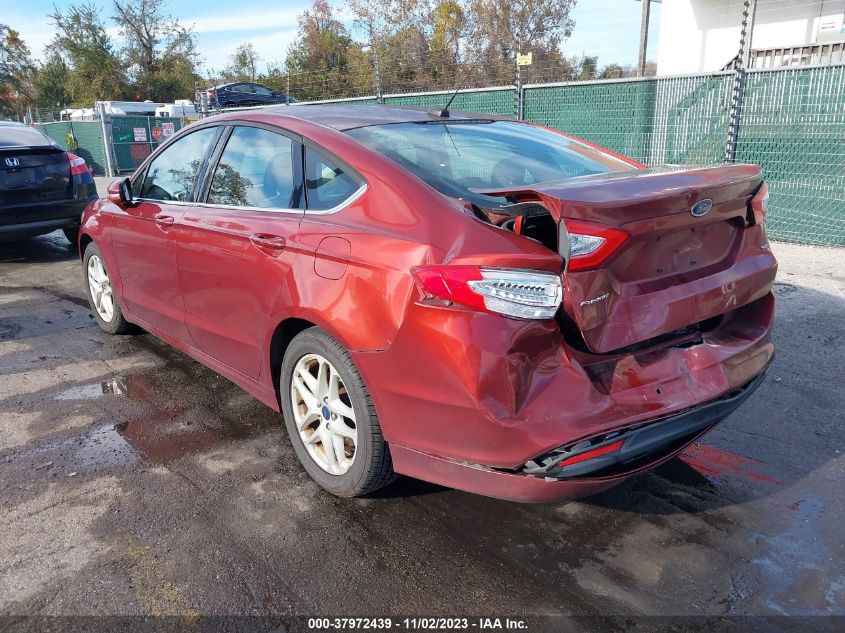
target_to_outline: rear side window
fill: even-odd
[[[167,147],[149,164],[140,194],[141,198],[164,201],[183,201],[190,200],[193,193],[199,171],[208,152],[210,146],[218,131],[217,127],[209,127],[186,135]]]
[[[259,128],[242,126],[234,128],[213,175],[207,201],[211,204],[264,208],[301,209],[302,190],[301,177],[296,179],[295,174],[301,173],[300,144],[283,135]]]
[[[333,160],[326,157],[310,148],[306,148],[305,156],[306,178],[307,206],[309,210],[326,210],[340,205],[350,198],[362,185],[358,179],[347,173]]]

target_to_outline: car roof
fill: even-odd
[[[214,86],[214,89],[218,89],[232,86],[237,85],[258,85],[264,87],[268,87],[256,82],[248,81],[236,81],[234,82],[230,82]]]
[[[345,104],[344,103],[311,105],[303,103],[289,106],[285,105],[272,108],[262,109],[262,112],[273,112],[324,125],[341,131],[370,126],[400,123],[440,122],[459,121],[490,121],[511,119],[494,115],[468,112],[450,111],[448,118],[439,116],[431,108],[371,104],[365,105]],[[444,95],[444,105],[449,96]]]
[[[19,126],[17,127],[25,126],[23,123],[12,121],[0,120],[0,126]]]

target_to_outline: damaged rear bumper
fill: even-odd
[[[379,386],[371,392],[384,436],[390,447],[396,472],[439,484],[501,498],[525,501],[552,501],[583,497],[610,487],[634,473],[662,462],[707,431],[748,397],[773,358],[774,350],[771,337],[775,298],[770,294],[725,316],[716,328],[703,333],[700,341],[636,351],[586,364],[565,344],[555,322],[521,322],[465,311],[415,307],[415,318],[407,320],[394,343],[386,351],[352,353],[366,383]],[[626,439],[622,434],[671,419],[684,428],[675,436],[658,437],[658,429],[637,433],[637,440],[622,452],[619,469],[604,472],[570,469],[576,462],[548,457],[602,437],[611,443]],[[538,470],[526,473],[531,461]],[[636,452],[646,464],[633,461]]]
[[[689,411],[620,431],[614,438],[606,439],[607,443],[623,441],[623,446],[617,451],[565,467],[560,459],[544,467],[537,464],[545,456],[529,461],[521,471],[509,471],[451,460],[398,445],[391,444],[391,455],[396,470],[410,476],[478,494],[519,502],[559,502],[593,495],[614,487],[634,475],[669,460],[732,413],[759,387],[765,376],[763,372],[741,388],[721,398],[704,404]],[[578,451],[569,453],[568,457],[579,455]],[[597,448],[600,444],[593,444],[590,450]]]
[[[759,387],[765,376],[765,371],[738,389],[720,398],[679,414],[607,434],[552,451],[526,463],[521,472],[528,475],[561,480],[576,478],[609,476],[625,474],[641,466],[645,466],[676,452],[731,414]]]

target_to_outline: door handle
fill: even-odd
[[[286,245],[286,241],[284,237],[270,234],[257,233],[251,236],[250,241],[255,245],[261,248],[276,250],[280,250],[284,249]]]
[[[175,221],[174,216],[164,215],[158,215],[154,217],[154,221],[157,225],[162,226],[168,227],[174,225]]]

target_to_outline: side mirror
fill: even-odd
[[[131,182],[129,178],[118,178],[111,182],[107,190],[107,197],[109,201],[120,206],[130,206],[134,205],[131,187]]]

